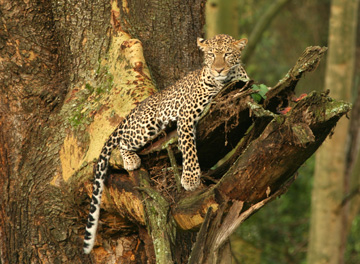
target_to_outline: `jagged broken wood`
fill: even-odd
[[[179,191],[173,173],[181,169],[181,154],[176,148],[170,146],[176,144],[176,130],[174,126],[142,150],[142,170],[133,172],[129,178],[123,170],[110,175],[107,183],[112,199],[119,214],[135,222],[134,226],[146,223],[152,234],[164,232],[160,223],[172,223],[163,236],[152,236],[156,259],[164,259],[168,261],[176,256],[169,256],[169,247],[176,245],[176,229],[195,231],[201,227],[209,209],[211,217],[202,228],[208,230],[206,237],[201,237],[204,232],[200,232],[193,249],[213,250],[200,253],[192,251],[191,263],[208,263],[218,255],[221,247],[235,228],[255,211],[287,190],[287,184],[293,180],[295,172],[316,150],[331,132],[340,118],[350,110],[350,104],[333,100],[325,93],[312,92],[301,100],[293,102],[294,91],[297,83],[304,73],[315,69],[327,48],[308,47],[295,65],[279,83],[269,90],[264,101],[259,104],[253,101],[249,95],[253,92],[250,83],[239,82],[228,87],[216,97],[208,112],[198,124],[197,135],[198,154],[203,175],[203,187],[193,192]],[[278,110],[290,106],[292,110],[282,115]],[[146,194],[145,203],[141,190]],[[154,221],[154,214],[161,219]],[[145,178],[147,186],[141,186]],[[199,238],[205,244],[199,245]]]

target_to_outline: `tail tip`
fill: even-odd
[[[93,246],[85,242],[84,241],[83,250],[85,254],[89,254],[91,251],[93,247]]]

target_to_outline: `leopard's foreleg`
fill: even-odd
[[[191,119],[190,120],[180,119],[177,125],[178,137],[178,141],[180,149],[182,153],[183,162],[182,163],[183,170],[182,172],[181,183],[185,190],[195,190],[200,184],[200,180],[201,172],[197,154],[195,139],[195,121]]]

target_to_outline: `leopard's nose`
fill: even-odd
[[[215,68],[215,71],[219,73],[220,73],[225,69],[223,68]]]

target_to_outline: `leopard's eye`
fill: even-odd
[[[207,55],[212,58],[216,57],[215,56],[214,53],[208,52]]]
[[[230,53],[225,53],[224,56],[225,58],[230,56],[232,54]]]

